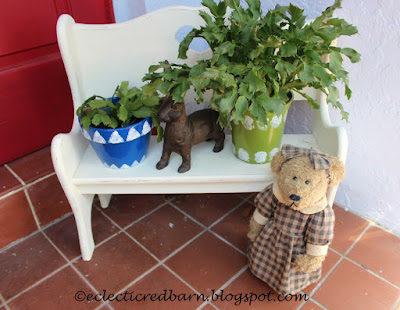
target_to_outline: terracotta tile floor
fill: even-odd
[[[302,300],[278,301],[278,296],[264,283],[253,276],[247,266],[245,252],[247,244],[246,235],[253,194],[205,194],[201,195],[130,195],[113,196],[110,207],[104,211],[95,200],[92,217],[93,229],[96,247],[92,260],[86,263],[81,259],[74,219],[70,214],[40,229],[29,236],[0,250],[0,309],[206,309],[385,309],[398,309],[400,301],[400,239],[369,222],[339,207],[334,207],[337,219],[335,233],[335,238],[323,267],[322,281],[305,289],[308,302],[303,295]],[[39,195],[32,194],[32,200],[41,202],[37,208],[38,217],[47,222],[51,220],[50,215],[40,213],[41,206],[58,202],[65,198],[62,193],[51,193],[48,201]],[[193,294],[211,295],[216,291],[220,291],[219,298],[206,302],[193,296],[191,301],[182,299]],[[259,300],[250,302],[239,298],[247,293],[257,294]],[[117,300],[103,302],[101,295],[117,294]],[[146,294],[157,294],[140,301],[128,301],[135,296],[140,300]],[[161,301],[155,297],[171,299],[175,293],[175,300]],[[33,177],[26,174],[20,178],[27,181]],[[15,187],[15,180],[10,178],[10,188]],[[56,181],[49,177],[48,185]],[[85,301],[76,300],[85,296]]]

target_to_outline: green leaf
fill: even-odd
[[[107,101],[103,100],[96,99],[89,101],[87,104],[93,109],[98,109],[103,108],[107,106]]]
[[[289,10],[288,10],[292,18],[292,22],[295,22],[299,20],[303,15],[304,10],[303,10],[298,7],[291,4],[289,6]]]
[[[178,79],[179,73],[179,69],[171,69],[166,71],[162,74],[162,75],[166,81],[173,81],[177,79]]]
[[[190,69],[189,76],[190,77],[200,77],[203,72],[204,72],[206,67],[205,63],[198,63],[198,64],[194,66]]]
[[[119,124],[118,125],[118,121],[114,118],[110,118],[110,122],[109,127],[113,128],[113,129],[117,128]]]
[[[203,18],[206,23],[209,24],[213,23],[212,17],[206,12],[204,11],[199,11],[199,15]]]
[[[148,70],[150,74],[151,73],[154,72],[162,67],[159,65],[151,65]]]
[[[179,80],[180,84],[176,85],[172,91],[172,97],[175,102],[184,102],[184,97],[186,93],[189,89],[190,88],[190,84],[188,80],[184,79],[180,81]]]
[[[142,86],[143,95],[146,96],[151,96],[156,92],[159,85],[163,83],[163,82],[160,78],[159,80],[155,80],[154,82],[149,83]]]
[[[261,94],[255,98],[256,103],[260,106],[262,106],[265,111],[270,112],[276,114],[281,114],[284,108],[284,104],[285,102],[281,98],[271,97],[265,94]]]
[[[306,94],[296,90],[294,90],[306,99],[310,107],[310,108],[315,109],[319,109],[320,107],[316,101],[311,97],[307,95]]]
[[[259,103],[255,102],[252,102],[249,108],[250,115],[254,118],[262,125],[267,125],[268,121],[267,116],[267,114],[263,107]]]
[[[169,95],[169,91],[175,86],[179,84],[176,82],[170,81],[169,81],[161,83],[158,87],[158,90],[162,93],[166,95]]]
[[[80,124],[83,125],[84,129],[88,130],[90,125],[91,125],[92,122],[90,118],[86,116],[85,115],[82,119],[81,117]]]
[[[237,45],[229,41],[227,41],[223,43],[216,48],[215,48],[214,52],[220,54],[220,55],[227,54],[230,56],[232,56],[234,52],[234,50],[236,46]]]
[[[334,51],[330,53],[329,69],[334,73],[336,73],[341,69],[342,65],[343,59],[339,52]]]
[[[197,34],[197,30],[195,29],[191,30],[181,42],[178,49],[178,58],[183,59],[187,59],[187,51],[191,43],[196,36]]]
[[[136,98],[135,100],[129,102],[126,106],[128,110],[132,112],[133,111],[139,109],[143,104],[141,96],[140,98]]]
[[[235,104],[235,108],[232,114],[232,119],[237,119],[235,120],[243,121],[245,120],[244,113],[248,110],[249,106],[249,103],[246,97],[242,96],[239,96]]]
[[[335,105],[339,97],[339,90],[334,86],[329,86],[328,89],[329,93],[327,97],[327,102],[329,102],[333,104],[331,105]]]
[[[234,63],[230,62],[227,66],[228,67],[227,70],[228,72],[238,76],[242,76],[246,73],[247,69],[247,66],[243,64]]]
[[[298,76],[301,81],[307,83],[311,83],[315,81],[315,79],[313,73],[313,68],[309,65],[307,63],[303,63],[303,69],[299,72]]]
[[[220,111],[219,116],[217,122],[222,128],[226,127],[230,127],[230,123],[228,121],[228,114],[224,113],[221,113]]]
[[[157,142],[161,142],[163,138],[164,134],[164,130],[163,127],[159,126],[157,128]]]
[[[118,109],[118,113],[117,115],[120,120],[124,122],[128,119],[128,112],[126,108],[124,107],[126,106],[120,106],[119,111]],[[104,124],[104,121],[103,122]]]
[[[312,50],[306,50],[304,53],[310,60],[317,63],[321,62],[321,60],[320,55],[316,52]]]
[[[351,90],[347,84],[345,84],[345,94],[348,100],[349,99],[350,99],[352,95],[352,91]]]
[[[283,57],[288,57],[295,56],[297,53],[297,48],[296,44],[288,42],[288,43],[283,44],[280,49],[282,58]]]
[[[128,90],[129,82],[127,81],[123,81],[120,85],[120,87],[118,89],[118,97],[122,98],[123,97],[127,96],[128,92]]]
[[[215,16],[218,16],[218,7],[216,3],[212,0],[203,0],[201,4],[206,7],[209,8],[210,12]]]
[[[352,63],[356,63],[360,61],[361,57],[361,56],[358,52],[351,48],[342,48],[341,51],[341,53],[345,55],[349,58]]]
[[[137,118],[144,118],[148,117],[152,115],[152,108],[150,107],[144,106],[137,110],[132,112],[133,115]]]
[[[257,75],[253,69],[247,74],[245,80],[248,82],[249,86],[249,91],[252,93],[260,91],[266,91],[266,86],[264,81],[260,78]]]
[[[144,97],[143,100],[143,105],[150,107],[156,106],[160,104],[160,98],[157,96],[152,96],[150,97]]]
[[[102,121],[101,114],[97,114],[93,117],[92,121],[93,125],[98,126]]]
[[[217,12],[218,12],[218,16],[220,17],[224,17],[225,13],[226,15],[227,3],[225,1],[221,1],[218,5]]]
[[[104,125],[108,126],[111,122],[110,116],[106,114],[102,114],[101,116],[101,120]]]
[[[275,68],[266,66],[264,68],[263,66],[263,71],[267,74],[268,78],[273,81],[276,80],[278,80],[279,76],[278,73]]]
[[[325,87],[330,85],[333,81],[333,80],[330,74],[327,72],[325,68],[318,64],[314,64],[313,67],[313,72],[317,78],[321,81],[321,85]]]
[[[238,96],[237,91],[229,91],[231,92],[227,92],[223,98],[221,100],[219,105],[220,109],[220,112],[228,114],[231,112],[236,101]]]

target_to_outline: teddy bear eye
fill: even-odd
[[[296,175],[294,178],[293,176],[293,180],[296,181],[297,179]]]
[[[305,184],[309,185],[311,183],[309,182],[311,181],[307,180],[306,179]]]

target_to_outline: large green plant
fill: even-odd
[[[158,93],[152,85],[146,84],[140,89],[136,87],[129,88],[129,82],[124,80],[116,89],[110,98],[106,98],[98,95],[94,95],[89,98],[76,110],[76,114],[80,117],[80,124],[88,131],[89,126],[106,129],[114,129],[128,126],[137,122],[146,117],[152,117],[153,124],[157,126],[158,134],[158,140],[162,139],[163,130],[159,122],[155,116],[160,106],[161,99]]]
[[[341,7],[341,1],[337,0],[318,17],[307,25],[303,10],[294,5],[284,6],[277,6],[263,15],[259,0],[246,0],[248,8],[241,7],[239,0],[225,0],[217,3],[212,0],[205,0],[201,3],[209,9],[209,13],[201,10],[199,15],[205,20],[205,25],[190,32],[181,43],[179,49],[179,57],[185,60],[188,48],[194,38],[199,37],[207,41],[213,53],[212,59],[199,61],[195,66],[169,65],[162,63],[150,67],[149,74],[143,79],[148,80],[166,95],[172,95],[175,101],[183,101],[184,94],[192,85],[199,97],[197,102],[202,103],[204,90],[210,89],[214,91],[210,106],[220,112],[220,125],[229,126],[229,119],[244,120],[244,113],[247,111],[262,124],[267,124],[266,111],[280,114],[291,93],[296,92],[303,96],[312,108],[319,108],[317,102],[302,91],[306,87],[322,90],[327,96],[327,101],[340,111],[343,119],[348,119],[348,115],[339,101],[339,92],[335,84],[339,81],[344,83],[346,97],[351,98],[351,91],[348,84],[348,73],[342,66],[344,54],[354,63],[360,61],[360,54],[353,49],[332,46],[332,42],[342,35],[350,36],[357,33],[356,27],[341,19],[333,17],[334,10]],[[164,72],[156,71],[162,67]]]

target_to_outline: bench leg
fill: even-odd
[[[74,196],[72,197],[68,197],[75,219],[77,227],[82,257],[83,261],[87,261],[91,260],[95,246],[92,231],[91,217],[94,194],[81,194],[76,191],[72,192],[71,189],[67,195],[67,196]]]
[[[108,207],[112,196],[112,194],[98,194],[99,199],[101,207],[104,209]]]

